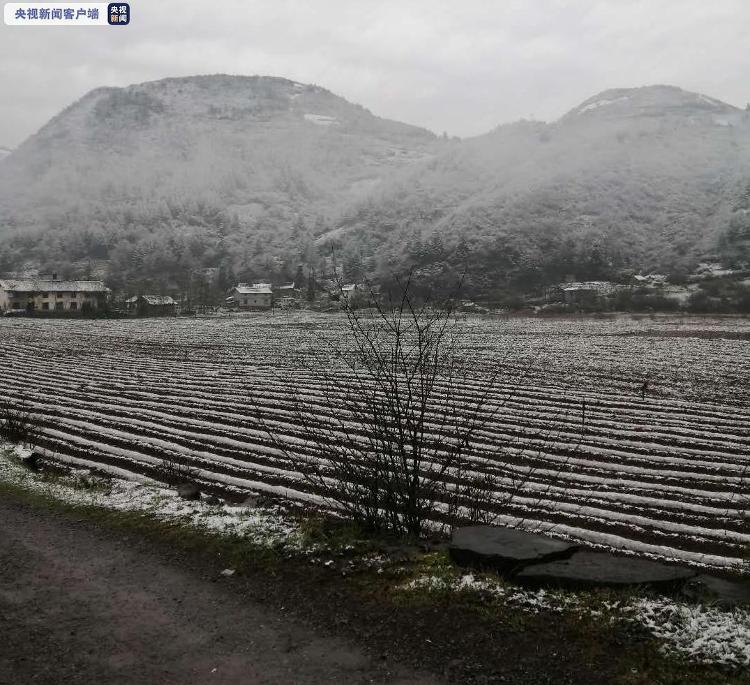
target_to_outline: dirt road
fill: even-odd
[[[198,571],[170,561],[141,541],[98,529],[92,524],[59,516],[6,498],[0,501],[0,684],[179,684],[314,684],[397,683],[401,685],[425,685],[439,681],[367,657],[354,643],[320,635],[299,620],[255,602],[238,592],[231,578],[205,577]]]

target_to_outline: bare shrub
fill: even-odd
[[[318,387],[301,391],[293,378],[283,379],[290,390],[291,425],[300,438],[294,439],[264,418],[262,409],[256,405],[256,417],[275,446],[295,467],[312,489],[335,507],[369,530],[386,530],[397,534],[420,535],[431,518],[483,521],[497,487],[497,476],[492,469],[483,470],[466,456],[475,450],[479,432],[489,425],[513,392],[500,388],[500,376],[506,373],[503,360],[484,360],[480,366],[462,347],[451,298],[439,303],[412,298],[410,279],[398,283],[397,296],[381,298],[370,288],[366,308],[341,294],[341,305],[346,317],[346,340],[325,346],[325,352],[312,352],[301,362]]]
[[[450,510],[451,518],[457,518],[458,513],[462,508],[465,513],[464,517],[469,523],[478,524],[490,524],[497,518],[492,507],[498,488],[498,478],[496,474],[489,473],[471,475],[462,486],[457,489],[457,494]]]
[[[197,471],[193,468],[179,461],[173,455],[169,455],[162,458],[156,470],[156,477],[160,480],[170,485],[175,485],[193,482],[197,475]]]

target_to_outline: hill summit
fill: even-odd
[[[562,120],[585,116],[596,116],[612,118],[647,117],[679,116],[688,117],[703,116],[707,114],[722,115],[734,115],[741,114],[742,110],[716,99],[669,85],[656,85],[636,88],[622,88],[606,90],[586,100],[565,115]]]

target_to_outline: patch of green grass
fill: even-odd
[[[299,518],[299,526],[303,545],[307,547],[313,547],[325,549],[333,553],[349,551],[355,549],[360,552],[372,548],[373,540],[366,535],[362,528],[353,522],[317,514],[313,514]]]

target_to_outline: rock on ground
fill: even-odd
[[[516,579],[519,583],[535,586],[548,586],[580,590],[602,587],[648,586],[659,590],[673,590],[681,587],[697,574],[692,570],[684,567],[669,565],[650,560],[632,557],[622,557],[607,553],[582,551],[574,554],[568,559],[530,566],[517,574]]]
[[[31,470],[38,471],[43,455],[36,451],[24,452],[20,457],[20,460],[23,465]]]
[[[529,565],[568,558],[578,549],[577,545],[514,529],[489,526],[471,526],[457,529],[453,534],[449,549],[450,556],[457,565],[496,570],[505,575],[512,575]]]
[[[714,604],[722,608],[729,609],[745,605],[750,605],[750,580],[730,580],[706,574],[700,574],[688,582],[685,589],[685,594],[692,599],[697,599],[705,603]]]
[[[190,483],[184,483],[177,486],[177,492],[179,496],[183,499],[191,501],[199,500],[201,495],[200,490],[197,485]]]

